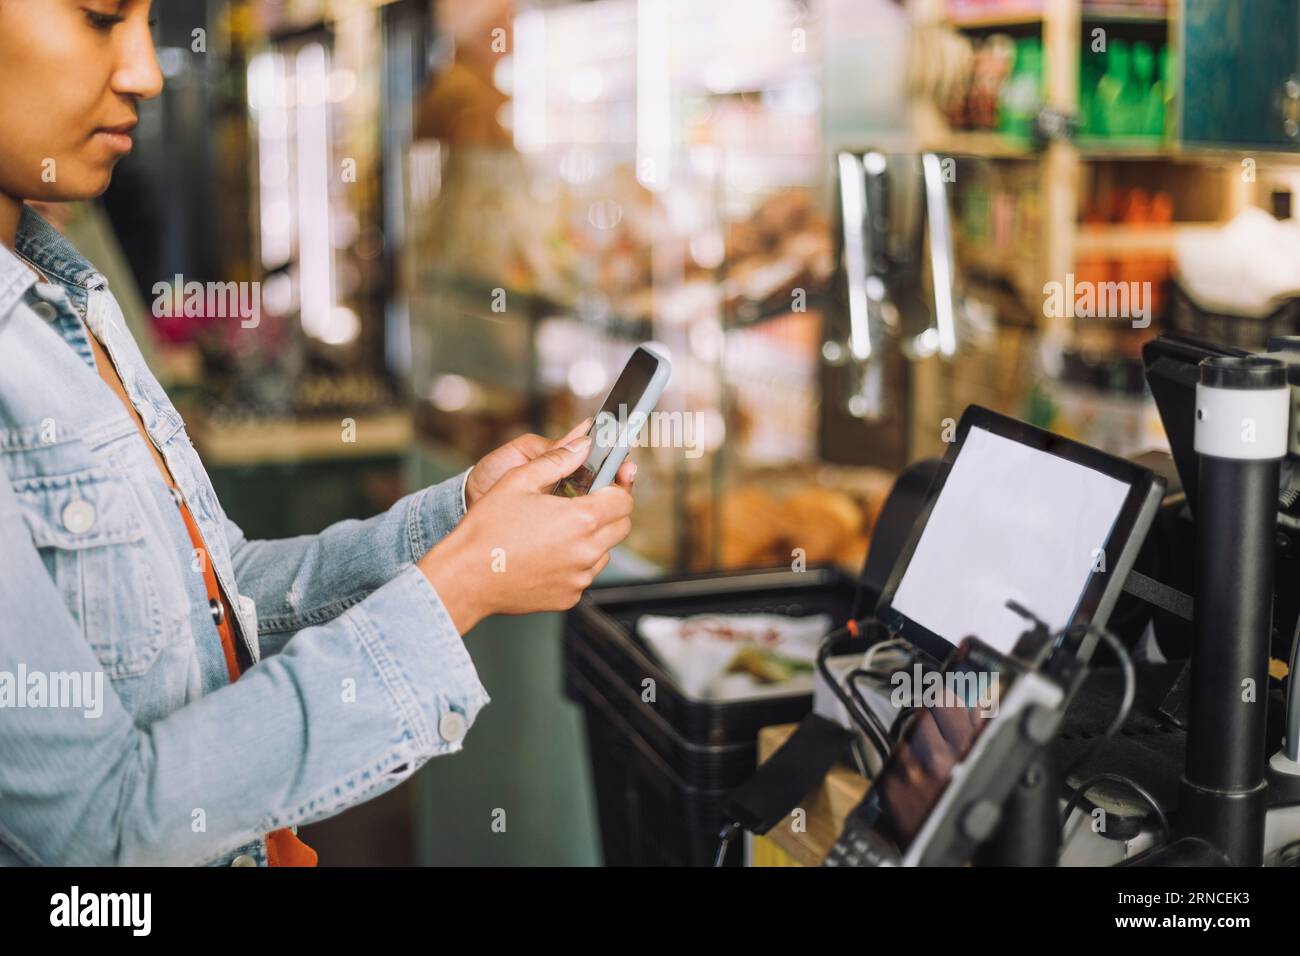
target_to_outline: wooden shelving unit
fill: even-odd
[[[1161,429],[1150,402],[1130,386],[1143,332],[1134,333],[1127,323],[1081,321],[1045,307],[1047,282],[1065,285],[1078,276],[1164,276],[1183,238],[1218,230],[1249,205],[1272,209],[1274,192],[1300,198],[1300,157],[1280,144],[1259,149],[1186,146],[1181,142],[1181,114],[1167,126],[1171,138],[1058,138],[1044,143],[1010,138],[995,131],[952,129],[937,104],[957,91],[968,52],[952,35],[979,41],[1000,33],[1014,38],[1041,37],[1043,64],[1041,106],[1056,117],[1080,117],[1080,70],[1095,29],[1104,28],[1108,36],[1168,45],[1177,77],[1173,84],[1181,96],[1187,52],[1183,47],[1186,0],[1135,6],[1089,0],[1049,0],[965,9],[946,0],[910,0],[915,53],[910,131],[916,149],[979,160],[989,211],[976,236],[958,236],[957,261],[965,290],[997,315],[997,349],[972,349],[917,391],[952,414],[996,376],[990,356],[999,356],[1020,380],[999,393],[1026,405],[1002,408],[1015,414],[1054,416],[1037,422],[1123,455],[1159,444]],[[1171,198],[1174,220],[1166,225],[1137,222],[1091,222],[1094,214],[1123,219],[1132,211],[1116,207],[1135,189]],[[1031,349],[1051,375],[1073,366],[1082,379],[1042,380],[1030,369],[1038,360],[1017,361]],[[1086,383],[1107,379],[1106,364],[1113,367],[1114,390]]]
[[[1239,175],[1236,167],[1246,155],[1259,164],[1296,164],[1300,157],[1283,152],[1186,149],[1176,142],[1150,138],[1053,140],[1043,146],[994,132],[951,130],[931,104],[915,104],[913,110],[913,132],[920,149],[997,161],[1016,160],[1038,163],[1038,185],[1042,208],[1042,240],[1036,270],[1042,282],[1061,279],[1073,270],[1079,256],[1171,255],[1178,236],[1213,229],[1258,199],[1252,184]],[[1165,26],[1166,41],[1177,51],[1182,0],[1136,7],[1092,0],[1042,0],[1038,3],[1009,2],[1002,8],[964,10],[946,0],[912,0],[913,23],[918,29],[939,28],[982,36],[1002,30],[1023,36],[1026,28],[1042,29],[1044,67],[1043,106],[1065,115],[1078,115],[1080,62],[1085,32],[1100,23]],[[1212,220],[1177,221],[1167,227],[1081,224],[1080,209],[1086,178],[1102,164],[1171,163],[1193,167],[1209,189],[1224,195],[1216,216]],[[1071,319],[1045,317],[1041,331],[1054,343],[1065,344],[1072,338]],[[987,273],[991,262],[968,250],[971,268]]]

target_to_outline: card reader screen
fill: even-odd
[[[969,430],[893,597],[892,608],[955,646],[965,637],[974,635],[1001,653],[1009,653],[1027,622],[1006,606],[1009,599],[1017,602],[1057,632],[1072,621],[1094,570],[1104,570],[1116,557],[1103,551],[1131,488],[1129,484],[1085,466],[972,425]]]
[[[917,708],[874,785],[879,828],[906,853],[950,783],[953,769],[968,757],[977,739],[995,718],[1013,677],[986,653],[978,652],[967,641],[952,654],[942,672],[930,672],[924,686],[910,688]]]

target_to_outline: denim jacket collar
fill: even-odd
[[[88,291],[107,287],[107,280],[71,244],[66,238],[28,206],[23,205],[15,245],[17,254],[0,244],[0,316],[5,316],[38,280],[28,263],[35,264],[46,276],[64,286],[74,300],[84,305]]]

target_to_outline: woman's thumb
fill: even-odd
[[[591,437],[583,436],[563,445],[549,450],[518,469],[530,489],[547,490],[562,479],[577,470],[585,461],[591,446]]]
[[[592,423],[592,419],[589,417],[577,425],[568,433],[561,438],[552,442],[552,447],[557,448],[565,446],[588,431]]]

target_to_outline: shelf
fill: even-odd
[[[1086,20],[1099,21],[1126,22],[1145,24],[1165,24],[1169,19],[1169,9],[1165,4],[1135,5],[1100,2],[1085,2],[1082,7],[1082,18]]]
[[[994,131],[953,131],[922,146],[925,151],[959,156],[966,155],[983,158],[1014,158],[1019,159],[1036,158],[1042,153],[1031,140],[1011,137]]]
[[[1007,0],[1001,3],[955,3],[950,0],[943,5],[940,20],[953,28],[977,30],[1041,25],[1045,18],[1045,0]]]
[[[1245,148],[1219,148],[1184,146],[1176,142],[1147,137],[1109,139],[1093,138],[1076,139],[1072,144],[1082,160],[1095,162],[1166,161],[1188,164],[1221,164],[1238,162],[1243,158],[1253,158],[1261,165],[1285,165],[1300,164],[1300,151],[1293,153],[1276,150],[1253,150]],[[995,131],[967,131],[957,130],[920,142],[922,151],[958,156],[966,155],[979,158],[1036,159],[1044,155],[1045,149],[1028,139],[1009,137]]]
[[[1044,18],[1041,12],[990,11],[986,12],[974,12],[946,16],[944,22],[955,29],[966,30],[988,30],[1041,25]]]
[[[1161,137],[1144,137],[1136,136],[1107,138],[1093,137],[1081,137],[1075,140],[1075,145],[1083,159],[1100,161],[1155,160],[1169,159],[1180,155],[1174,147]]]
[[[989,5],[988,9],[979,8],[947,10],[941,20],[957,30],[988,30],[1042,25],[1046,17],[1043,3],[1009,3],[997,6]],[[1168,5],[1156,3],[1137,5],[1110,2],[1085,0],[1081,6],[1081,19],[1093,21],[1128,22],[1140,24],[1164,24],[1170,19]]]
[[[1082,224],[1078,228],[1074,243],[1076,256],[1083,254],[1121,255],[1136,253],[1173,255],[1179,237],[1212,232],[1222,227],[1217,223],[1179,223],[1167,227],[1117,224],[1111,225]]]

